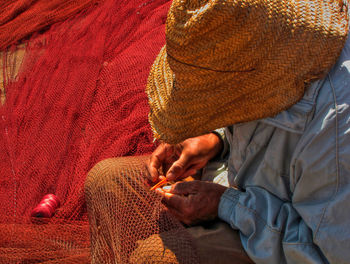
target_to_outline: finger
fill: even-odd
[[[185,152],[182,152],[178,160],[174,162],[167,172],[166,177],[167,177],[169,181],[173,181],[178,180],[184,178],[181,176],[183,176],[186,171],[186,170],[191,164],[192,156]]]
[[[180,213],[175,209],[171,207],[167,207],[166,206],[165,211],[171,214],[172,215],[181,222],[187,225],[191,225],[191,221],[184,216],[184,215]]]
[[[170,207],[176,210],[180,213],[182,212],[184,207],[185,207],[187,197],[186,199],[186,197],[175,194],[169,193],[170,192],[165,192],[162,190],[157,189],[157,192],[162,195],[163,200],[162,200],[164,204],[168,207]]]
[[[192,206],[188,204],[188,197],[176,195],[177,194],[170,194],[165,192],[163,196],[163,201],[162,199],[163,204],[165,204],[169,212],[170,212],[179,220],[183,223],[189,225],[190,225],[195,222],[193,217],[194,215],[193,207]]]
[[[157,169],[154,165],[149,163],[148,165],[147,163],[147,169],[149,173],[148,177],[151,182],[155,182],[159,177],[159,174]]]
[[[194,194],[198,193],[200,186],[201,181],[198,181],[194,180],[196,181],[178,182],[175,184],[173,184],[171,188],[168,192],[172,194],[185,196],[187,195]]]
[[[153,182],[157,181],[159,177],[159,170],[166,158],[169,153],[169,148],[171,148],[170,145],[164,144],[162,144],[153,152],[147,164],[147,169]]]
[[[189,165],[181,176],[181,178],[176,179],[179,180],[184,179],[190,176],[193,176],[195,178],[200,177],[198,178],[202,177],[198,174],[197,174],[202,167],[201,164],[200,164],[194,163],[196,164]],[[191,163],[193,163],[192,161]]]
[[[197,169],[190,167],[192,168],[187,168],[183,174],[182,173],[181,179],[184,179],[190,176],[192,176],[197,175],[195,174],[199,171]]]

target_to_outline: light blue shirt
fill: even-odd
[[[225,129],[225,141],[230,150],[228,161],[228,181],[231,186],[237,185],[239,189],[230,188],[222,195],[219,207],[219,217],[240,231],[241,241],[250,258],[257,263],[277,264],[284,263],[333,263],[337,264],[350,263],[350,95],[350,43],[349,38],[339,59],[327,76],[323,79],[313,83],[307,90],[302,100],[289,109],[271,118],[235,125]]]

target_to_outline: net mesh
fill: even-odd
[[[53,24],[56,20],[40,9],[32,9],[37,20],[43,15],[46,25],[53,25],[45,31],[34,34],[26,43],[23,61],[19,59],[17,67],[7,67],[13,63],[10,58],[16,51],[8,48],[2,55],[3,89],[6,99],[0,110],[0,263],[86,263],[90,261],[89,227],[83,187],[87,173],[96,163],[108,157],[129,156],[151,153],[154,148],[152,136],[147,119],[149,108],[144,90],[151,65],[164,42],[164,26],[169,5],[169,0],[142,0],[120,1],[105,0],[93,5],[87,5],[88,1],[61,1],[86,8],[74,16],[66,10],[60,17],[65,21]],[[125,244],[125,255],[120,255],[121,263],[127,263],[138,242],[161,231],[181,229],[176,221],[164,216],[155,221],[161,212],[156,211],[151,227],[128,223],[126,225],[135,227],[132,234],[141,234]],[[44,195],[52,192],[61,200],[61,206],[51,219],[34,219],[29,216]],[[27,1],[26,10],[44,3],[55,15],[62,5],[51,6],[52,1]],[[4,27],[17,17],[4,17],[2,12],[0,27]],[[2,34],[0,40],[2,47],[8,45]],[[38,30],[30,22],[26,22],[31,31]],[[148,203],[155,197],[145,193]],[[8,1],[7,7],[14,5],[15,1]],[[11,27],[7,26],[7,34],[11,33]],[[156,229],[157,224],[164,227]],[[125,199],[134,199],[126,195]],[[125,238],[132,235],[125,233]],[[131,214],[128,219],[134,219]]]
[[[43,30],[47,27],[56,22],[62,21],[73,16],[79,12],[98,2],[98,0],[52,0],[48,1],[42,0],[23,0],[19,1],[9,0],[1,0],[0,19],[0,50],[2,50],[9,46],[18,42],[22,39],[37,31]]]
[[[183,226],[165,211],[160,198],[156,193],[149,190],[149,186],[145,180],[146,169],[145,164],[147,156],[141,157],[127,157],[104,160],[96,165],[90,173],[86,181],[85,189],[91,227],[92,263],[182,263],[194,264],[198,262],[193,242]]]

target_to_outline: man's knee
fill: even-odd
[[[89,172],[86,179],[84,188],[87,198],[95,194],[103,192],[109,188],[115,183],[121,183],[118,178],[122,177],[126,180],[134,177],[140,173],[137,173],[145,170],[145,163],[149,156],[138,156],[136,157],[125,157],[111,158],[103,160],[97,163]]]
[[[88,198],[93,195],[99,192],[104,191],[102,190],[112,182],[117,176],[119,169],[120,164],[119,160],[122,158],[109,158],[99,162],[88,172],[84,186],[85,194]]]

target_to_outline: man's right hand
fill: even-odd
[[[214,133],[211,133],[200,136],[187,139],[180,143],[175,145],[172,145],[165,143],[160,144],[152,154],[147,164],[147,168],[149,172],[151,181],[155,182],[159,181],[161,176],[165,176],[170,181],[177,181],[192,175],[196,174],[196,172],[205,166],[209,160],[213,158],[222,150],[223,144],[220,138]],[[161,167],[163,171],[160,172]]]

